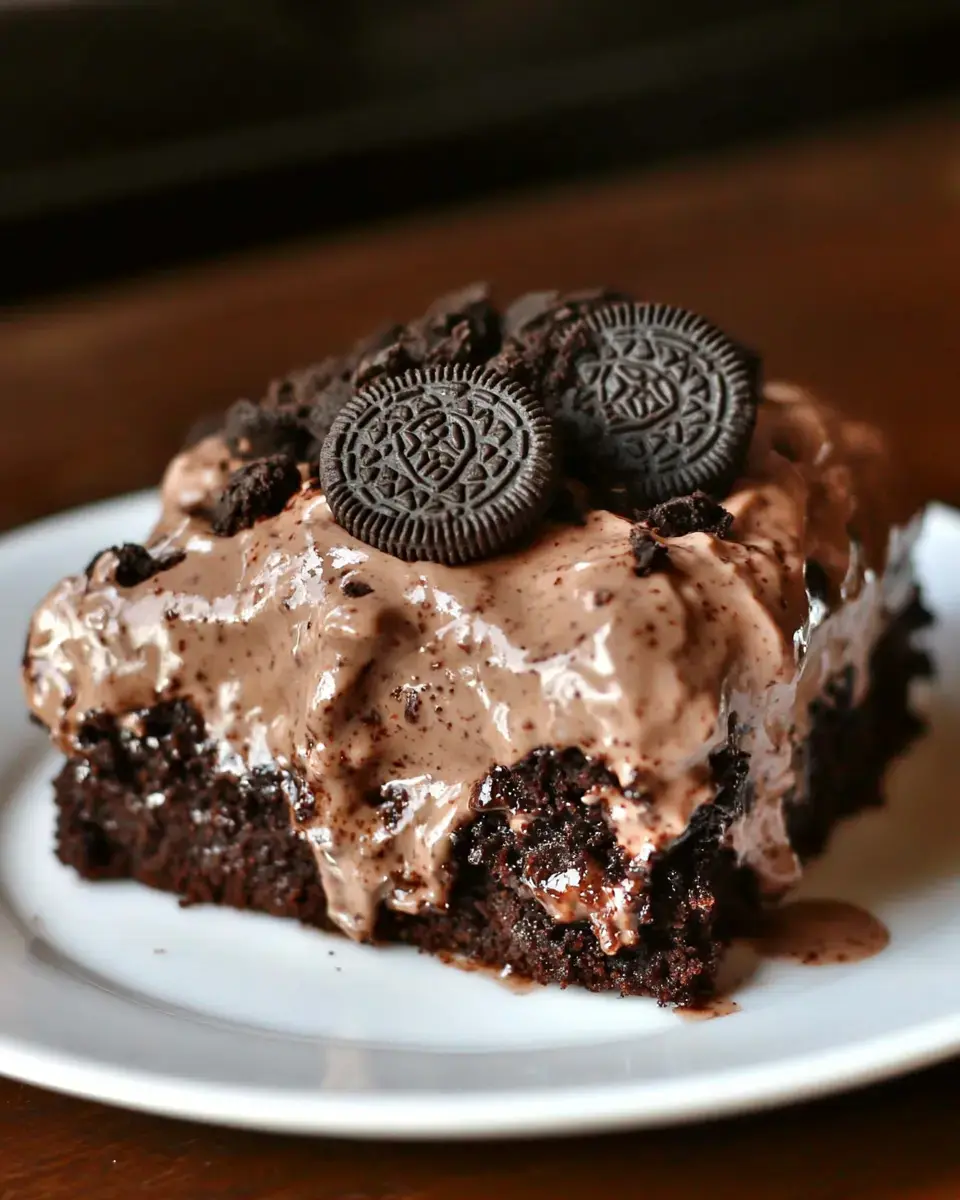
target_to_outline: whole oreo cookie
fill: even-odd
[[[611,303],[594,308],[569,333],[576,346],[566,357],[565,379],[549,398],[555,417],[562,426],[582,470],[608,492],[615,506],[626,512],[699,490],[723,495],[741,469],[755,423],[758,399],[756,366],[740,347],[705,319],[686,310],[658,304]]]
[[[553,426],[541,403],[518,384],[486,369],[448,365],[422,368],[376,382],[363,389],[341,410],[322,448],[319,475],[334,517],[352,536],[406,561],[425,560],[454,565],[493,555],[532,527],[550,502],[555,476]]]

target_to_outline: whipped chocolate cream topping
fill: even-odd
[[[298,824],[315,853],[333,921],[354,938],[370,935],[380,903],[407,914],[445,902],[451,833],[472,817],[471,799],[494,764],[511,764],[539,745],[574,746],[604,761],[620,785],[589,793],[637,871],[618,885],[557,877],[529,888],[557,920],[589,919],[605,951],[632,944],[644,865],[682,833],[697,807],[714,799],[708,755],[725,741],[733,715],[749,757],[755,802],[730,833],[731,842],[773,894],[792,883],[798,869],[783,826],[783,799],[803,786],[793,761],[796,736],[805,730],[808,704],[828,675],[850,662],[864,681],[865,664],[903,572],[885,572],[889,529],[901,515],[891,506],[881,444],[871,429],[840,419],[798,388],[767,386],[745,472],[723,503],[735,520],[725,540],[702,532],[666,540],[668,566],[638,578],[629,538],[630,522],[606,510],[592,510],[582,525],[545,524],[521,549],[464,567],[402,562],[352,538],[334,522],[322,492],[306,481],[281,513],[229,538],[213,537],[205,511],[235,465],[220,439],[208,438],[173,461],[164,480],[162,517],[146,545],[155,556],[183,549],[184,560],[131,589],[115,585],[113,553],[102,554],[89,574],[67,578],[41,603],[32,623],[24,672],[28,702],[66,754],[83,753],[77,738],[85,718],[99,710],[134,714],[163,698],[188,697],[202,714],[224,772],[271,765],[297,773],[313,796],[313,815]],[[832,600],[808,595],[806,563],[814,559]]]

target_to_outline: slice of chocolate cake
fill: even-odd
[[[879,801],[884,767],[917,733],[906,691],[928,664],[910,638],[924,619],[911,574],[911,534],[876,432],[840,418],[797,387],[761,384],[758,359],[697,315],[604,292],[525,297],[502,316],[477,286],[435,304],[425,316],[273,385],[261,403],[238,402],[222,429],[175,458],[164,480],[161,518],[146,545],[113,547],[51,591],[32,620],[23,669],[29,707],[68,758],[56,781],[59,857],[88,878],[132,878],[196,901],[260,909],[370,941],[400,941],[550,981],[692,1004],[710,996],[722,950],[735,930],[792,886],[839,818]]]

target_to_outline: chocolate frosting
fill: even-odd
[[[313,814],[297,823],[313,848],[333,919],[351,937],[370,936],[379,904],[407,913],[445,903],[451,833],[472,817],[471,800],[494,764],[510,764],[537,746],[575,746],[605,762],[620,785],[589,793],[637,869],[628,882],[586,892],[578,879],[557,879],[531,889],[557,920],[588,918],[608,953],[631,943],[644,866],[683,832],[697,807],[713,801],[708,755],[725,741],[733,715],[749,758],[754,803],[728,836],[771,894],[790,886],[799,870],[784,829],[783,799],[803,790],[794,747],[806,730],[809,704],[830,674],[850,663],[864,688],[867,658],[889,611],[904,601],[910,536],[888,534],[898,519],[879,438],[871,429],[839,418],[799,388],[768,384],[744,475],[723,502],[735,521],[726,539],[701,532],[666,540],[666,564],[643,578],[636,575],[627,519],[597,508],[579,525],[546,524],[521,549],[461,568],[400,561],[350,537],[334,522],[322,492],[307,480],[281,513],[227,539],[213,536],[206,512],[235,464],[219,438],[207,438],[174,460],[164,480],[162,517],[146,545],[156,557],[183,549],[185,559],[136,587],[117,587],[111,551],[52,590],[32,619],[25,669],[27,701],[66,754],[83,753],[77,737],[85,718],[100,710],[134,715],[162,698],[188,697],[202,714],[224,771],[242,773],[262,764],[302,777],[313,798]],[[819,590],[807,589],[810,560]]]

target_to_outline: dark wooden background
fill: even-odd
[[[851,413],[874,419],[889,432],[918,498],[960,499],[960,115],[942,108],[830,137],[512,201],[174,276],[11,316],[0,330],[0,525],[9,526],[55,509],[153,482],[189,421],[243,393],[257,393],[269,375],[335,348],[385,317],[415,313],[437,291],[471,278],[494,278],[506,293],[533,286],[611,283],[700,309],[766,353],[769,373],[807,381]],[[838,1198],[953,1200],[960,1195],[960,1064],[951,1064],[891,1084],[801,1108],[712,1125],[610,1138],[489,1147],[365,1146],[227,1132],[115,1111],[12,1083],[0,1083],[0,1199],[34,1198],[221,1197],[269,1200],[462,1200],[617,1196]]]
[[[132,2],[1,0],[0,13],[0,303],[198,259],[294,235],[313,234],[526,186],[645,167],[668,156],[726,147],[956,90],[960,19],[958,0],[550,0],[155,0]]]

